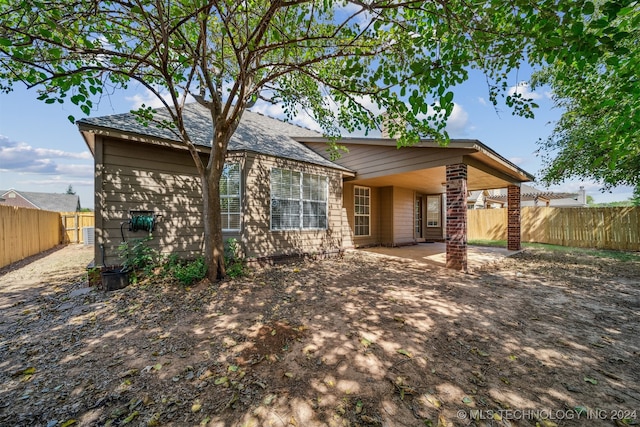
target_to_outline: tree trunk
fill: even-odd
[[[218,173],[212,170],[208,170],[205,176],[201,176],[203,196],[204,247],[205,258],[208,268],[207,273],[207,277],[213,282],[223,279],[226,275],[224,256],[224,245],[221,222],[221,212],[219,184],[220,176],[222,170]]]

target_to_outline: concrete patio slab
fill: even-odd
[[[374,247],[359,249],[360,250],[392,257],[408,259],[427,264],[438,265],[436,266],[446,267],[446,243],[435,242],[433,243],[420,243],[416,245],[397,247]],[[504,248],[477,246],[468,246],[468,267],[470,270],[499,260],[517,253],[520,251],[511,251]]]

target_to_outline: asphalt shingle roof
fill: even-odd
[[[296,137],[322,137],[321,133],[249,111],[245,111],[237,128],[229,143],[228,151],[249,151],[344,170],[348,170],[328,160],[294,139]],[[86,126],[103,128],[179,142],[179,138],[170,130],[156,127],[153,125],[145,126],[138,122],[133,114],[128,113],[82,119],[77,122]],[[196,103],[186,105],[184,114],[185,126],[192,141],[197,145],[210,147],[213,133],[210,115],[208,110]],[[169,119],[169,115],[166,109],[158,109],[154,118],[158,120]]]
[[[79,206],[79,196],[68,194],[45,193],[37,192],[30,192],[13,190],[0,191],[0,196],[3,196],[11,191],[12,191],[20,195],[36,206],[40,209],[49,211],[60,212],[74,212],[78,210]]]

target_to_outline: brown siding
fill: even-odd
[[[405,188],[393,187],[393,244],[398,245],[413,243],[415,242],[414,233],[414,208],[415,198],[414,191]]]
[[[246,189],[244,203],[244,219],[245,231],[243,235],[243,245],[246,249],[246,256],[250,259],[254,259],[269,256],[280,256],[303,253],[308,254],[317,254],[336,251],[343,248],[342,172],[321,167],[248,152],[246,160]],[[329,177],[328,214],[328,230],[270,230],[270,172],[275,167],[325,176]]]
[[[380,238],[380,244],[385,245],[393,245],[394,241],[393,231],[393,220],[394,222],[393,213],[393,187],[383,187],[379,189],[380,194],[379,203],[379,209],[380,215],[379,224],[380,230],[379,234]]]
[[[379,244],[379,216],[379,189],[375,187],[368,187],[370,190],[370,236],[353,236],[353,244],[357,247],[365,247]],[[350,234],[353,235],[354,225],[354,184],[346,182],[344,184],[344,195],[343,202],[347,215]]]
[[[161,215],[149,245],[165,254],[175,253],[183,257],[191,257],[202,253],[203,226],[201,221],[202,209],[201,187],[193,160],[188,152],[117,140],[96,138],[96,259],[100,264],[102,259],[100,244],[104,244],[106,265],[121,264],[117,254],[117,248],[121,241],[121,224],[129,219],[129,210],[150,210]],[[124,235],[127,240],[146,237],[146,232],[129,232],[125,224]],[[232,153],[231,157],[241,161],[241,156]]]
[[[452,158],[462,158],[462,156],[473,152],[473,150],[456,148],[430,148],[428,157],[424,155],[425,150],[419,147],[404,147],[400,149],[388,146],[362,145],[353,144],[348,146],[349,151],[335,162],[358,173],[358,179],[366,179],[445,165],[451,162]],[[313,142],[304,144],[321,155],[326,156],[327,143]]]

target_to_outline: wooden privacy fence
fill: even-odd
[[[537,207],[524,207],[521,211],[521,238],[523,242],[533,242],[568,246],[617,250],[640,251],[640,207],[571,208]],[[489,240],[507,240],[507,209],[482,209],[468,211],[468,239]]]
[[[83,243],[82,227],[94,226],[94,214],[90,212],[73,212],[63,213],[9,206],[0,205],[0,268],[9,264],[52,248],[61,243]]]
[[[95,217],[93,212],[62,212],[60,215],[62,228],[64,232],[63,237],[63,243],[84,243],[83,228],[88,227],[94,227],[95,221]]]
[[[56,246],[60,243],[60,216],[58,212],[54,212],[0,205],[0,267],[7,265]]]

